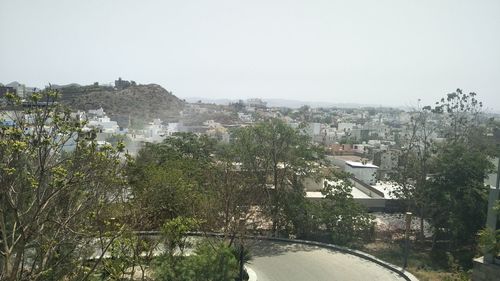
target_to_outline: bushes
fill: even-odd
[[[198,281],[200,280],[213,281],[225,281],[234,280],[238,275],[238,263],[232,252],[231,248],[224,243],[211,241],[206,240],[197,245],[194,254],[186,256],[170,256],[166,255],[159,259],[155,269],[155,274],[156,280],[166,281],[173,280]]]

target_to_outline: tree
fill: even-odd
[[[393,174],[392,179],[399,185],[394,194],[406,202],[408,210],[415,210],[420,216],[420,236],[423,240],[423,220],[427,217],[434,228],[434,241],[441,235],[448,239],[456,246],[465,245],[473,247],[474,235],[483,223],[486,212],[486,189],[483,182],[490,167],[487,157],[491,147],[486,141],[486,128],[483,123],[481,111],[482,103],[477,100],[475,92],[467,94],[458,89],[455,93],[450,93],[432,106],[427,106],[417,109],[413,114],[405,134],[402,139],[402,145],[399,160],[400,164],[397,172]],[[435,141],[437,136],[442,137],[440,141]]]
[[[429,181],[430,192],[434,195],[428,199],[431,207],[431,220],[435,230],[435,235],[439,235],[444,230],[444,234],[449,238],[455,246],[473,246],[476,233],[483,227],[486,220],[486,214],[488,187],[484,185],[484,180],[491,165],[486,156],[483,152],[462,143],[447,143],[450,145],[441,147],[436,157],[436,162],[433,168],[436,172]]]
[[[242,170],[240,165],[235,161],[239,161],[235,145],[220,145],[217,151],[217,161],[211,166],[209,183],[210,187],[210,195],[211,217],[205,217],[214,230],[225,233],[227,237],[231,239],[231,245],[233,239],[244,234],[248,228],[257,228],[261,225],[260,215],[257,210],[257,206],[265,202],[265,194],[264,190],[256,187],[255,182],[252,176],[248,171]]]
[[[313,161],[321,158],[323,154],[319,148],[313,146],[307,136],[303,134],[297,129],[292,128],[279,119],[271,119],[252,126],[239,129],[235,134],[233,145],[242,165],[241,169],[251,175],[256,189],[266,192],[268,200],[267,204],[263,205],[265,211],[271,219],[273,224],[272,228],[275,235],[291,222],[291,214],[287,210],[287,199],[291,196],[298,200],[304,200],[304,193],[301,180],[315,172]]]
[[[31,96],[24,110],[15,110],[12,117],[14,126],[0,126],[0,263],[0,280],[58,280],[87,279],[100,262],[110,245],[120,232],[120,226],[110,225],[110,218],[105,215],[110,207],[114,204],[122,202],[123,191],[126,186],[121,169],[121,157],[117,150],[110,146],[99,147],[90,134],[82,131],[83,123],[72,117],[69,111],[55,103],[59,93],[50,90],[40,93],[36,93]],[[92,247],[81,247],[94,239],[101,241],[101,255],[97,256],[94,263],[86,263],[87,258],[92,255]],[[16,106],[20,106],[20,99],[14,95],[9,95],[9,100]],[[124,149],[120,144],[118,150]]]
[[[448,95],[435,105],[432,111],[443,117],[441,131],[446,140],[436,147],[435,159],[431,169],[433,174],[428,181],[429,193],[433,195],[429,197],[431,221],[435,230],[435,237],[441,233],[451,240],[453,246],[465,246],[469,248],[475,248],[475,235],[484,225],[486,213],[488,187],[484,185],[484,180],[491,168],[491,164],[487,157],[490,149],[485,133],[487,129],[482,124],[481,113],[482,103],[477,100],[475,93],[465,94],[459,88],[457,91]]]
[[[162,228],[162,233],[166,249],[155,268],[155,277],[159,280],[202,280],[225,281],[234,280],[237,275],[238,271],[237,261],[230,247],[223,242],[213,241],[207,239],[201,240],[195,247],[194,254],[187,256],[183,254],[187,246],[192,246],[190,242],[186,236],[187,232],[195,230],[199,227],[200,222],[195,219],[183,217],[178,217],[164,224]]]
[[[337,244],[352,246],[358,245],[360,241],[365,241],[369,239],[373,236],[374,224],[370,215],[365,211],[363,207],[354,201],[351,193],[353,186],[348,175],[338,172],[332,172],[331,176],[324,182],[324,188],[322,192],[326,198],[320,204],[316,210],[316,217],[320,224],[325,226],[326,230],[330,233],[332,241]]]
[[[186,257],[175,257],[179,260],[174,268],[170,267],[164,261],[157,266],[155,274],[157,280],[175,280],[196,281],[200,280],[215,281],[233,281],[238,275],[238,268],[237,261],[232,252],[231,248],[224,243],[212,242],[207,240],[198,244],[195,249],[194,254]]]
[[[398,156],[399,164],[394,173],[390,174],[391,180],[395,182],[396,189],[392,192],[396,197],[404,201],[406,204],[407,211],[416,211],[420,219],[420,229],[419,238],[424,240],[424,220],[428,206],[428,198],[430,195],[428,190],[427,181],[430,163],[432,159],[432,152],[435,146],[432,136],[435,131],[435,126],[432,122],[433,115],[429,106],[418,108],[413,112],[405,132],[400,141],[401,150]]]
[[[168,220],[181,215],[195,217],[206,212],[200,211],[209,197],[209,174],[213,161],[211,154],[214,152],[213,142],[205,136],[199,137],[193,134],[181,133],[166,139],[160,144],[147,144],[138,154],[137,158],[129,163],[128,169],[129,181],[132,188],[133,199],[131,203],[136,211],[132,225],[142,230],[157,229]]]

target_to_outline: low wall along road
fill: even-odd
[[[335,281],[378,281],[395,280],[418,281],[416,277],[396,266],[378,259],[366,253],[335,245],[309,241],[256,236],[247,236],[244,240],[244,246],[250,249],[253,259],[246,266],[252,274],[252,281]],[[217,233],[188,233],[194,239],[205,236],[220,237],[224,236]],[[138,232],[139,235],[156,236],[159,232],[152,231],[150,232]]]
[[[418,281],[416,277],[396,266],[378,259],[366,253],[335,245],[318,242],[265,237],[247,236],[244,245],[250,249],[253,258],[247,266],[255,274],[257,281],[331,281],[335,280],[342,281],[395,280]],[[204,235],[199,233],[191,233],[191,235],[198,236]],[[220,236],[220,234],[212,233],[208,236]]]

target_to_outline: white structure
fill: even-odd
[[[94,110],[89,110],[88,113],[90,116],[94,115],[92,116],[102,117],[106,115],[102,107],[101,108]]]
[[[338,123],[338,131],[349,131],[356,127],[356,124],[354,123]]]
[[[397,199],[397,198],[394,193],[397,190],[401,188],[396,184],[391,182],[383,181],[379,181],[381,182],[378,182],[374,185],[371,186],[384,194],[384,198],[389,199]]]
[[[353,151],[361,154],[365,153],[370,146],[364,143],[362,144],[353,144],[352,149]]]
[[[179,130],[180,124],[178,123],[167,123],[167,124],[164,129],[167,136],[171,136],[175,133],[180,132],[180,128]]]
[[[324,179],[317,181],[311,178],[306,178],[303,183],[305,188],[306,194],[306,198],[311,199],[321,199],[326,197],[321,191],[326,183],[332,186],[343,184],[342,180],[336,181],[332,181]],[[353,186],[351,191],[351,195],[356,199],[362,199],[360,198],[366,199],[373,198],[355,186]]]
[[[350,161],[345,161],[345,171],[352,174],[354,177],[365,183],[369,185],[374,185],[376,182],[376,172],[378,168],[379,167],[369,163],[365,163]]]
[[[103,117],[92,118],[88,123],[87,126],[90,127],[98,129],[103,133],[115,134],[119,131],[119,127],[116,121],[111,121],[110,118],[104,115]]]
[[[165,136],[166,135],[163,128],[162,121],[159,119],[155,119],[147,125],[144,130],[144,134],[148,141],[153,142],[158,142],[162,140]]]

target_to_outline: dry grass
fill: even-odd
[[[450,255],[445,252],[431,252],[430,247],[428,246],[419,246],[412,243],[410,250],[408,261],[408,271],[415,275],[420,281],[428,281],[447,280],[451,281],[456,280],[470,280],[469,274],[459,269],[459,268],[450,256]],[[376,241],[376,242],[365,244],[362,250],[375,256],[383,260],[398,266],[402,266],[404,257],[403,252],[403,244],[399,242],[392,242]]]

